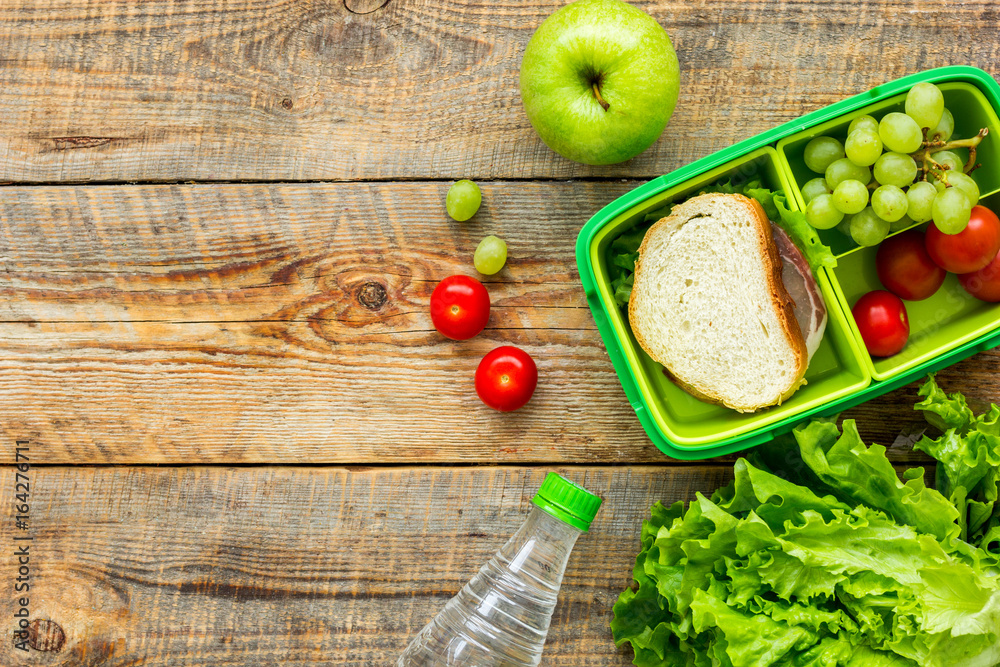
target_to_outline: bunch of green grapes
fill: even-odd
[[[919,83],[911,88],[905,99],[905,113],[887,113],[880,121],[866,114],[850,122],[845,143],[827,135],[814,138],[805,146],[804,159],[807,167],[822,176],[808,181],[802,188],[808,222],[817,229],[838,228],[860,245],[876,245],[889,233],[931,219],[944,234],[960,233],[969,222],[972,207],[979,203],[979,187],[967,173],[974,167],[975,147],[986,134],[985,129],[972,139],[951,141],[954,130],[954,116],[945,106],[941,90],[933,83]],[[969,147],[971,157],[967,166],[951,148]]]

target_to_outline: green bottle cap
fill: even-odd
[[[601,499],[575,483],[555,473],[549,472],[538,491],[532,499],[533,503],[547,513],[585,532],[589,530],[590,525],[602,503]]]

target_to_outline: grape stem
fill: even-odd
[[[969,158],[964,167],[965,174],[968,174],[978,166],[976,163],[976,148],[980,141],[987,136],[989,132],[988,128],[982,128],[976,136],[971,139],[964,141],[973,143],[969,143]],[[962,145],[963,142],[959,141],[955,145]]]
[[[922,180],[927,180],[928,175],[932,175],[947,187],[949,185],[947,176],[950,166],[939,163],[932,157],[930,153],[958,148],[969,148],[969,158],[963,169],[964,174],[970,173],[979,166],[976,162],[976,147],[989,133],[988,128],[982,128],[977,135],[968,139],[945,141],[939,139],[937,134],[932,140],[927,138],[928,128],[923,128],[924,138],[922,149],[910,156],[922,163]]]

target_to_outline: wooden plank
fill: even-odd
[[[914,71],[958,63],[980,66],[995,74],[1000,55],[997,41],[970,36],[969,26],[995,26],[994,3],[989,0],[949,3],[926,0],[899,5],[871,0],[753,2],[655,0],[636,3],[664,24],[678,51],[682,76],[681,97],[667,132],[649,151],[624,165],[594,168],[568,162],[547,149],[530,127],[519,100],[518,68],[525,45],[543,19],[563,4],[562,0],[440,4],[417,0],[315,0],[279,3],[238,0],[115,2],[76,0],[54,3],[9,0],[0,5],[0,88],[0,181],[39,182],[78,181],[395,179],[471,177],[485,179],[592,176],[654,177],[817,108]]]
[[[46,444],[46,462],[277,462],[496,461],[499,448],[505,461],[661,461],[629,407],[598,335],[580,286],[573,253],[574,234],[592,213],[636,183],[484,183],[486,209],[466,224],[448,222],[442,206],[447,186],[439,183],[10,188],[0,207],[0,434]],[[450,342],[435,332],[429,318],[429,297],[437,281],[452,273],[473,273],[471,257],[478,240],[490,232],[508,240],[509,266],[487,281],[493,304],[489,329],[470,342]],[[473,391],[472,377],[482,355],[499,344],[519,344],[535,357],[541,369],[541,384],[528,409],[506,416],[483,406]]]
[[[44,468],[31,470],[32,493],[30,535],[30,619],[47,622],[50,637],[64,636],[60,649],[23,655],[8,641],[0,642],[0,664],[74,665],[389,665],[412,637],[518,528],[530,510],[530,499],[547,471],[517,468],[433,468],[372,470],[260,468]],[[629,657],[615,648],[608,629],[614,599],[629,582],[641,524],[654,501],[690,500],[696,491],[711,492],[731,479],[729,467],[639,468],[574,467],[560,471],[605,499],[591,532],[579,538],[563,581],[542,664],[571,666],[628,665]],[[0,595],[0,612],[8,629],[15,611],[13,594]],[[0,543],[12,545],[12,504],[6,503]],[[0,488],[12,491],[14,473],[8,468],[0,470]]]
[[[342,463],[495,461],[664,462],[630,409],[587,307],[572,254],[576,231],[596,209],[636,185],[632,182],[512,183],[484,183],[486,209],[469,223],[448,222],[441,208],[446,186],[441,183],[35,187],[8,188],[0,208],[0,438],[41,443],[47,463],[336,462]],[[493,232],[509,241],[511,261],[499,275],[486,280],[494,302],[489,326],[478,338],[460,343],[445,340],[433,330],[427,307],[435,282],[452,273],[471,273],[471,254],[479,238]],[[520,345],[537,359],[542,381],[529,407],[514,414],[499,414],[483,406],[473,393],[472,377],[481,356],[498,344]],[[980,355],[960,368],[975,381],[961,385],[975,400],[996,396],[995,355]],[[876,438],[891,443],[898,424],[865,409],[861,427],[877,423]],[[914,421],[912,388],[887,399],[907,425]],[[902,448],[896,460],[913,458]]]

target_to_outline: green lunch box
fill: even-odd
[[[616,237],[643,222],[646,214],[671,202],[681,200],[722,179],[745,180],[750,173],[771,189],[785,191],[790,208],[805,209],[800,187],[815,176],[803,162],[804,147],[814,136],[829,135],[844,141],[850,120],[869,113],[877,118],[890,111],[902,111],[906,92],[917,82],[932,82],[939,86],[955,119],[954,139],[972,137],[984,126],[990,133],[978,146],[977,160],[985,166],[971,173],[981,191],[980,204],[1000,212],[1000,86],[989,74],[977,68],[956,66],[936,69],[904,77],[803,116],[646,183],[602,208],[581,228],[576,247],[577,262],[588,303],[626,395],[648,435],[662,452],[677,459],[701,459],[733,452],[769,441],[808,419],[835,414],[1000,343],[1000,304],[989,304],[969,296],[951,273],[938,293],[921,302],[905,302],[911,330],[906,348],[890,358],[873,358],[867,353],[850,308],[863,293],[882,288],[875,271],[875,247],[857,247],[836,229],[816,231],[837,257],[837,267],[820,269],[816,277],[829,314],[824,340],[809,364],[805,384],[784,404],[747,414],[700,401],[680,389],[664,375],[662,367],[647,356],[633,337],[627,318],[615,302],[608,275],[607,248]],[[966,149],[958,149],[959,156],[967,158]]]

